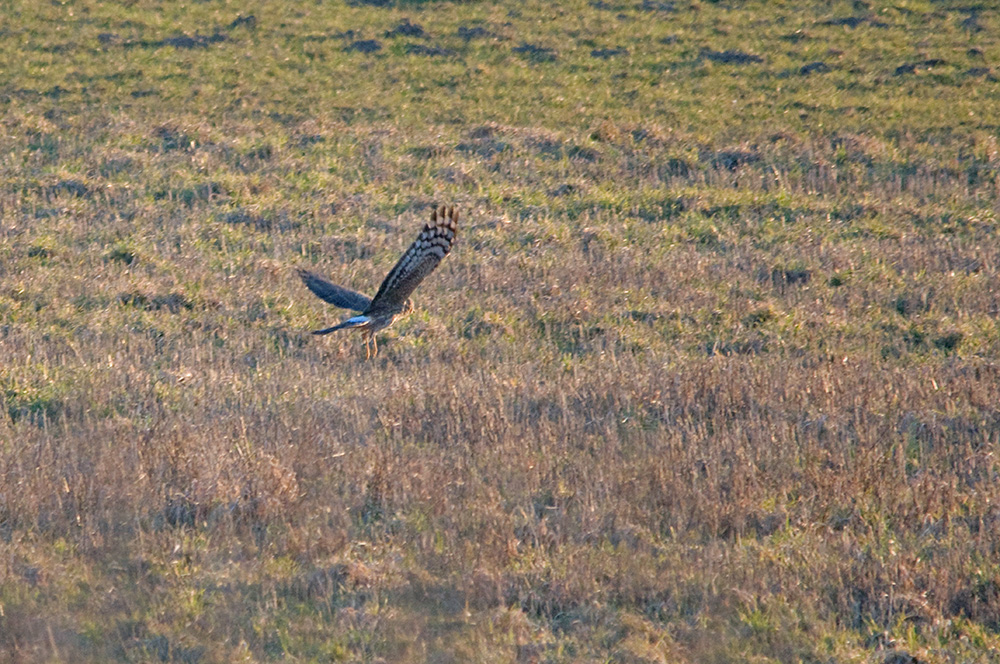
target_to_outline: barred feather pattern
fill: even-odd
[[[378,351],[375,333],[389,326],[398,318],[412,312],[413,305],[409,297],[424,278],[434,270],[451,250],[457,235],[458,213],[454,207],[442,207],[432,210],[430,222],[425,225],[416,239],[384,279],[375,297],[370,300],[364,295],[336,285],[313,273],[299,269],[299,275],[307,287],[320,298],[339,307],[362,311],[360,315],[352,317],[335,326],[312,332],[318,335],[324,335],[342,329],[357,329],[362,332],[369,358]]]
[[[455,241],[457,234],[458,213],[454,207],[447,208],[443,206],[432,211],[431,219],[423,228],[416,239],[385,278],[365,313],[373,313],[383,309],[391,309],[402,306],[423,279],[435,269],[450,251]]]

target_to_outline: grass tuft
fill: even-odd
[[[415,0],[258,4],[250,14],[219,2],[12,4],[4,20],[0,212],[0,661],[27,662],[468,662],[996,662],[1000,649],[997,372],[999,111],[993,95],[1000,25],[990,11],[939,3],[500,2],[446,3]],[[367,362],[357,336],[311,336],[342,316],[301,286],[299,267],[371,296],[435,205],[455,203],[463,213],[456,249],[413,295],[418,311],[379,336],[380,356]]]

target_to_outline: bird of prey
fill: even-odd
[[[432,210],[430,222],[425,225],[416,239],[384,279],[375,296],[371,299],[360,293],[335,285],[317,274],[302,269],[298,270],[299,275],[309,290],[328,303],[360,313],[347,319],[335,326],[312,332],[317,335],[323,335],[342,329],[361,329],[364,338],[367,359],[377,355],[378,348],[375,336],[377,332],[390,326],[395,320],[412,312],[413,304],[409,297],[424,278],[431,273],[450,251],[456,237],[459,216],[454,207],[442,207]]]

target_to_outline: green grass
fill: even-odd
[[[998,383],[1000,112],[995,101],[1000,18],[956,3],[626,2],[443,2],[265,3],[242,10],[221,2],[138,2],[7,3],[0,36],[0,659],[18,662],[906,662],[991,662],[1000,659]],[[338,319],[296,279],[301,266],[371,294],[437,203],[456,203],[463,214],[458,245],[416,294],[417,313],[380,335],[380,356],[369,363],[356,336],[314,338],[308,332]]]

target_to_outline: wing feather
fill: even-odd
[[[448,208],[443,206],[432,211],[430,222],[425,225],[418,236],[385,278],[366,311],[374,311],[383,306],[401,306],[426,276],[431,273],[450,251],[457,235],[457,224],[459,216],[454,207]]]
[[[309,290],[323,300],[338,307],[360,312],[368,308],[372,301],[366,295],[336,285],[314,273],[300,268],[298,274]]]

